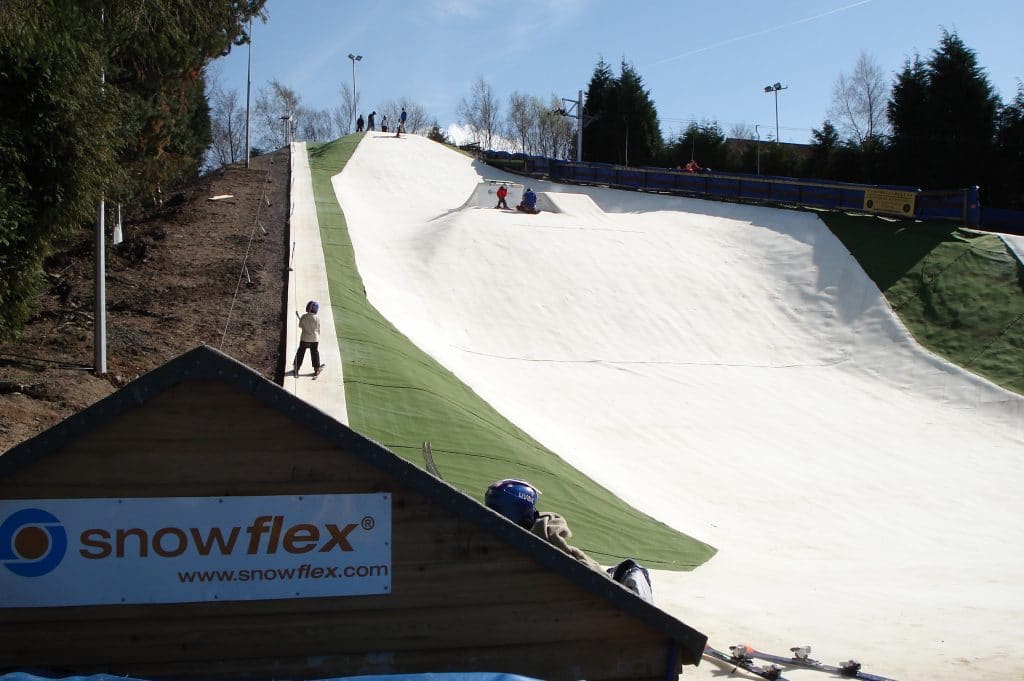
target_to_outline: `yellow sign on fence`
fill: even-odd
[[[914,212],[917,193],[912,191],[889,190],[883,189],[865,189],[863,209],[869,212],[903,216],[912,216]]]

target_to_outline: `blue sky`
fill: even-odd
[[[805,142],[826,117],[837,76],[851,70],[863,50],[891,75],[916,51],[926,58],[938,44],[943,27],[957,32],[976,55],[1004,102],[1012,98],[1024,73],[1024,3],[1019,0],[825,0],[721,1],[521,0],[513,3],[436,0],[385,3],[344,0],[268,0],[268,23],[253,23],[253,92],[275,78],[297,92],[308,109],[330,109],[339,105],[341,87],[352,88],[350,52],[363,55],[355,70],[362,110],[377,108],[383,101],[405,97],[417,102],[444,127],[457,122],[456,106],[479,76],[485,78],[503,104],[511,93],[574,98],[587,84],[600,57],[617,71],[623,58],[640,73],[661,117],[663,135],[678,133],[690,120],[718,120],[727,134],[734,124],[759,125],[762,134],[775,128],[775,94],[764,94],[764,86],[778,81],[789,88],[778,93],[780,138],[784,141]],[[213,68],[221,86],[245,96],[247,48],[236,48]]]

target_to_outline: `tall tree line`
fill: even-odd
[[[196,174],[211,138],[209,107],[205,94],[204,70],[208,62],[247,40],[246,22],[261,15],[265,0],[231,0],[223,3],[200,0],[6,0],[0,3],[0,188],[0,338],[15,336],[28,318],[32,300],[44,284],[42,263],[55,241],[75,227],[94,218],[100,198],[132,203],[166,185]]]
[[[674,136],[662,139],[656,108],[638,72],[623,59],[617,75],[606,61],[599,59],[587,88],[584,110],[583,160],[635,166],[653,165],[674,168],[692,159],[715,170],[916,186],[941,189],[981,185],[984,205],[1024,209],[1024,85],[1020,84],[1011,101],[1001,102],[976,54],[956,33],[943,30],[937,47],[926,58],[914,53],[892,77],[866,53],[862,53],[851,70],[840,74],[833,89],[832,104],[821,127],[813,130],[808,145],[792,145],[756,139],[751,126],[736,126],[729,141],[717,120],[694,121]],[[479,133],[477,141],[484,145],[502,135],[507,149],[560,157],[536,147],[536,130],[547,108],[535,105],[536,99],[517,92],[510,97],[504,130],[498,126],[497,101],[486,82],[479,79],[465,105],[463,121]],[[554,100],[548,111],[560,106]]]

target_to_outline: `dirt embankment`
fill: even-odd
[[[107,330],[107,375],[94,376],[94,229],[85,227],[67,239],[45,263],[49,285],[36,302],[36,313],[18,340],[0,345],[0,454],[97,401],[137,377],[200,344],[213,346],[274,380],[281,372],[283,300],[288,251],[288,154],[284,151],[251,159],[249,170],[244,163],[217,170],[185,187],[165,192],[162,204],[124,224],[124,242],[117,246],[108,246],[106,268]]]

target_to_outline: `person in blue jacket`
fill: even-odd
[[[523,195],[521,202],[517,207],[518,211],[530,213],[538,213],[536,206],[537,197],[531,188],[527,188],[526,192]]]

